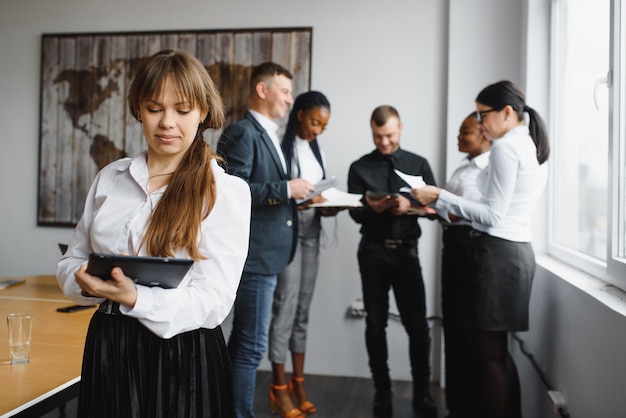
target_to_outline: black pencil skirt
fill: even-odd
[[[231,368],[223,335],[220,327],[213,329],[200,329],[180,334],[170,339],[159,338],[133,318],[118,314],[108,314],[97,311],[92,318],[87,335],[83,360],[78,410],[78,417],[167,418],[213,417],[218,418],[234,416],[233,405]]]
[[[530,243],[511,241],[491,236],[487,234],[475,232],[472,237],[475,247],[475,272],[469,276],[464,308],[467,325],[473,328],[491,331],[507,331],[512,332],[529,330],[529,306],[532,284],[536,268],[534,252]]]

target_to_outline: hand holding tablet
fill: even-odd
[[[138,284],[151,287],[157,286],[168,289],[177,287],[185,276],[193,264],[193,260],[175,258],[119,255],[109,254],[91,253],[89,259],[87,273],[105,280],[111,280],[110,272],[115,267],[120,267],[126,276],[132,279]]]

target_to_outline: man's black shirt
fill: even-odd
[[[377,149],[351,164],[348,177],[348,193],[364,194],[368,191],[379,191],[397,193],[401,187],[409,185],[394,173],[394,168],[409,175],[422,176],[425,183],[429,185],[436,185],[434,177],[428,162],[425,158],[399,148],[393,155],[383,155]],[[419,238],[422,233],[417,221],[418,216],[412,215],[393,216],[388,210],[380,214],[375,213],[363,198],[364,207],[350,209],[350,215],[356,222],[361,224],[360,234],[375,239],[399,239],[406,240]],[[415,204],[419,204],[407,193],[401,193]]]

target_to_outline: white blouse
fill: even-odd
[[[490,152],[489,150],[471,158],[466,156],[455,170],[443,189],[471,201],[478,201],[482,198],[482,194],[478,189],[476,182],[477,177],[488,164]],[[438,201],[435,207],[439,215],[448,222],[450,222],[448,215],[451,210],[443,201]],[[452,224],[456,226],[467,225],[471,225],[471,221],[461,218]]]
[[[121,313],[138,319],[143,325],[161,338],[168,338],[184,332],[200,328],[214,328],[222,323],[232,308],[248,250],[251,201],[249,186],[240,178],[229,175],[213,160],[210,165],[215,177],[217,194],[215,205],[207,218],[202,221],[198,243],[199,251],[208,259],[196,261],[177,289],[166,289],[137,285],[137,299],[134,307],[120,306]],[[80,304],[103,303],[103,298],[83,297],[74,277],[74,272],[86,262],[91,252],[118,254],[147,255],[145,247],[140,247],[146,225],[155,206],[161,198],[167,186],[148,194],[148,183],[147,156],[145,152],[132,159],[128,158],[118,160],[103,168],[94,179],[86,199],[84,211],[69,243],[68,249],[57,266],[57,279],[64,293],[72,300]],[[190,258],[185,250],[173,254],[178,258]]]
[[[530,242],[532,237],[531,228],[531,215],[546,185],[548,172],[546,163],[539,165],[536,155],[536,147],[529,134],[528,126],[519,126],[506,133],[503,137],[493,140],[488,166],[478,175],[477,186],[482,195],[481,201],[471,201],[442,189],[436,205],[447,205],[454,214],[471,220],[474,228],[496,237],[519,242]]]
[[[294,144],[294,155],[295,157],[292,162],[292,176],[297,176],[299,171],[300,173],[299,177],[307,180],[313,184],[315,184],[322,180],[324,174],[323,169],[312,150],[309,141],[296,136]],[[325,165],[325,155],[320,148],[320,154],[322,157],[322,161]]]

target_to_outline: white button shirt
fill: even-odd
[[[489,150],[472,158],[466,156],[455,170],[443,189],[471,201],[481,201],[482,195],[477,186],[476,179],[483,169],[488,165],[490,152]],[[452,209],[445,201],[439,199],[434,206],[438,214],[446,221],[450,222],[448,215]],[[471,221],[462,218],[452,224],[456,226],[467,225],[471,225]]]
[[[536,155],[536,147],[529,133],[527,126],[519,126],[506,133],[503,137],[493,140],[488,166],[477,177],[477,186],[482,195],[481,201],[471,201],[442,189],[438,200],[449,206],[452,213],[471,220],[474,228],[496,237],[519,242],[530,242],[532,238],[531,225],[532,213],[546,185],[548,172],[547,163],[539,165]]]
[[[287,173],[287,167],[283,151],[282,150],[280,142],[280,139],[277,134],[279,127],[277,124],[260,113],[253,110],[248,110],[264,129],[267,133],[271,139],[275,149],[279,157],[284,172]]]
[[[215,205],[207,218],[202,221],[198,242],[199,250],[207,259],[196,261],[177,289],[166,289],[137,285],[137,299],[134,307],[120,306],[121,313],[138,319],[143,325],[161,338],[168,338],[184,332],[200,328],[214,328],[222,323],[232,308],[248,249],[251,200],[249,187],[242,179],[226,174],[214,159],[210,165],[215,177],[217,194]],[[86,304],[101,303],[104,299],[81,296],[73,273],[86,262],[91,252],[118,254],[147,255],[145,246],[140,247],[146,226],[154,207],[160,200],[167,187],[148,193],[148,173],[145,152],[134,158],[120,159],[103,168],[94,179],[86,199],[84,211],[71,239],[66,253],[58,264],[57,279],[64,293],[76,303]],[[178,258],[190,258],[185,250],[173,254]]]

